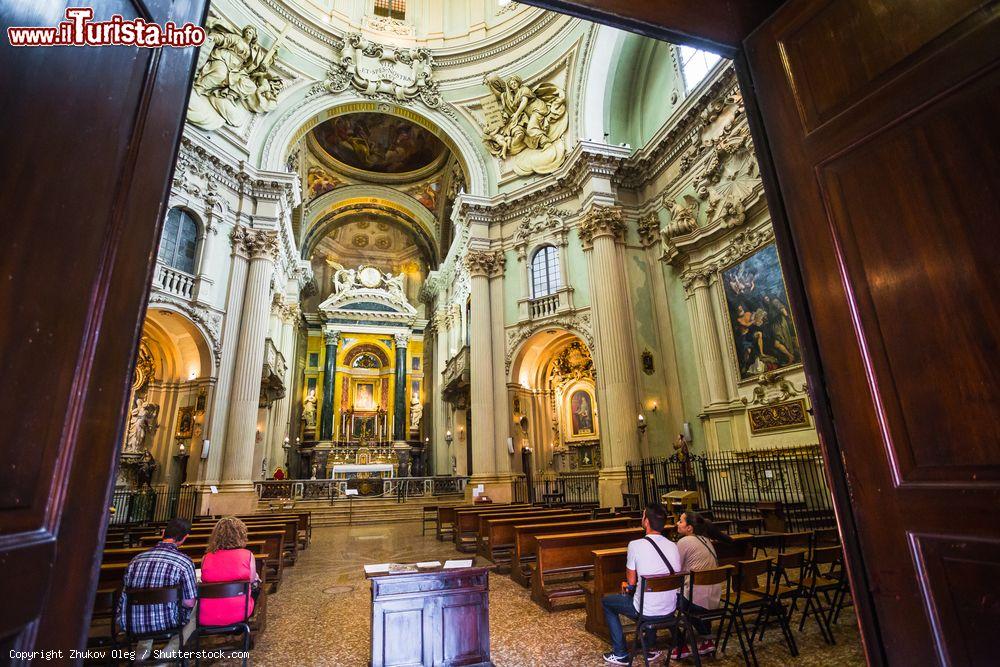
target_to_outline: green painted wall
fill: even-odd
[[[573,303],[576,308],[586,307],[591,304],[587,263],[577,230],[573,230],[569,236],[567,246],[564,253],[560,257],[560,261],[565,260],[568,279],[568,284],[574,288],[573,297]]]
[[[613,82],[609,87],[611,92],[605,106],[605,117],[609,135],[608,141],[615,144],[628,143],[636,150],[646,144],[667,121],[683,98],[683,87],[676,73],[672,53],[672,47],[668,43],[628,34],[616,49],[617,66],[613,71]],[[671,101],[676,90],[676,100]]]
[[[504,297],[504,314],[505,324],[515,324],[518,320],[518,300],[527,295],[525,275],[525,268],[523,262],[518,260],[517,253],[509,249],[505,254]]]
[[[693,337],[687,303],[681,282],[670,266],[663,264],[664,277],[675,347],[682,399],[685,407],[683,420],[690,423],[693,437],[693,448],[697,451],[704,451],[706,441],[698,414],[702,403],[698,377],[698,358]]]

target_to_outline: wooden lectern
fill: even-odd
[[[416,572],[371,575],[372,615],[371,667],[421,666],[426,667],[491,667],[488,610],[488,569],[482,566],[448,569],[437,568]]]

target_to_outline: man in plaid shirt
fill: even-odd
[[[184,626],[183,633],[185,641],[194,629],[195,619],[192,613],[197,595],[196,573],[192,560],[177,548],[186,538],[191,528],[187,521],[175,518],[168,522],[163,532],[162,539],[156,546],[134,557],[129,564],[124,579],[124,589],[146,589],[181,586],[183,600],[181,604],[165,604],[128,607],[128,614],[132,632],[137,634],[162,631]],[[145,660],[152,650],[152,640],[144,640],[137,647],[137,660]],[[123,630],[127,627],[123,592],[123,599],[119,605],[118,618],[119,625]],[[176,635],[163,650],[170,651],[180,648],[180,640]]]

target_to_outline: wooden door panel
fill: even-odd
[[[0,416],[7,432],[0,442],[0,585],[18,601],[0,610],[0,644],[23,649],[80,647],[84,642],[99,561],[107,505],[123,423],[129,380],[166,195],[196,56],[196,49],[152,49],[119,47],[14,48],[0,38],[0,73],[4,95],[0,97],[0,208],[7,223],[0,255],[4,279],[0,285],[0,360],[6,379],[0,386]],[[202,21],[207,0],[100,0],[84,4],[94,7],[94,20],[106,20],[115,14],[156,23]],[[38,0],[0,4],[0,21],[5,26],[55,26],[74,2]]]
[[[781,190],[793,254],[801,271],[806,311],[816,338],[822,383],[814,387],[821,408],[828,401],[833,429],[822,434],[826,448],[841,460],[847,477],[852,522],[864,559],[849,562],[872,661],[924,663],[935,654],[942,663],[968,664],[1000,640],[994,632],[974,640],[970,632],[996,604],[954,577],[976,575],[981,584],[998,565],[996,521],[984,510],[1000,502],[1000,425],[998,355],[1000,343],[996,217],[1000,204],[997,122],[1000,105],[1000,16],[996,2],[898,0],[892,3],[820,0],[788,3],[746,41],[746,57]]]
[[[790,84],[805,128],[811,131],[868,93],[894,71],[909,56],[959,22],[978,7],[989,3],[985,0],[956,0],[950,3],[924,3],[918,19],[911,2],[872,3],[868,0],[821,1],[811,3],[816,10],[799,15],[779,32],[778,37]],[[856,47],[859,43],[866,45],[864,49]]]
[[[922,481],[966,485],[1000,481],[1000,367],[983,361],[995,356],[1000,345],[1000,312],[997,301],[981,297],[993,293],[1000,273],[983,259],[1000,256],[1000,234],[996,233],[996,212],[1000,210],[1000,166],[995,153],[1000,136],[1000,69],[950,93],[909,117],[816,168],[820,189],[834,226],[833,243],[863,332],[858,334],[867,349],[866,368],[885,447],[896,484]],[[950,369],[944,385],[930,375],[937,367]]]
[[[933,623],[937,630],[934,643],[940,664],[967,665],[987,665],[996,663],[996,632],[1000,625],[1000,602],[996,595],[996,582],[1000,580],[1000,540],[970,540],[963,536],[921,535],[912,535],[915,555],[922,575],[921,582],[927,608],[933,610]]]

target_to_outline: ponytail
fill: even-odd
[[[698,536],[705,536],[712,540],[724,543],[732,543],[733,539],[710,520],[692,511],[685,511],[686,520],[694,529],[694,534]]]

